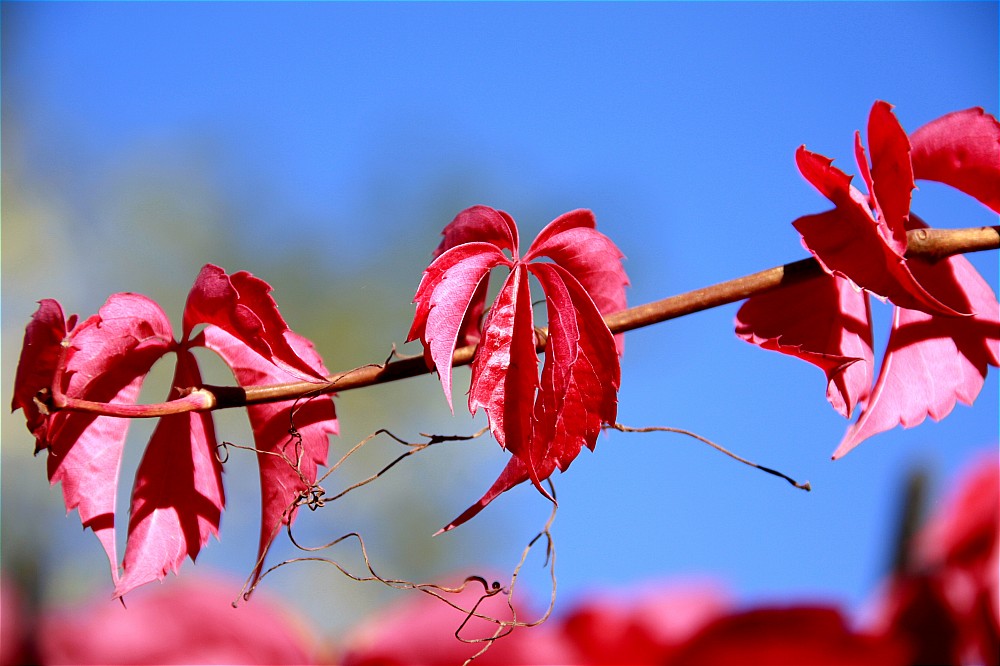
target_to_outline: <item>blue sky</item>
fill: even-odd
[[[336,294],[338,282],[365,271],[391,239],[400,262],[380,269],[395,289],[389,329],[372,332],[386,348],[405,339],[418,275],[449,216],[476,202],[507,210],[518,220],[525,244],[550,218],[586,206],[626,254],[633,304],[652,300],[805,257],[790,221],[829,206],[795,171],[793,152],[802,143],[853,174],[853,131],[864,128],[873,101],[888,100],[908,131],[950,111],[976,106],[998,114],[998,9],[993,3],[4,3],[3,70],[5,201],[10,177],[49,241],[32,246],[29,215],[4,214],[4,391],[8,390],[18,338],[39,297],[59,297],[68,311],[92,313],[110,292],[141,288],[159,301],[179,302],[201,263],[226,261],[267,278],[268,257],[305,257],[285,271],[318,278],[311,287]],[[930,466],[936,495],[975,452],[997,448],[997,377],[993,371],[974,409],[961,406],[943,423],[885,433],[834,464],[828,458],[847,424],[825,404],[823,375],[810,366],[745,345],[731,332],[735,305],[628,334],[618,418],[629,425],[668,425],[692,429],[748,457],[814,483],[808,495],[674,435],[609,435],[557,480],[561,506],[557,526],[559,592],[567,601],[596,586],[696,576],[719,580],[745,601],[824,598],[858,608],[875,590],[887,559],[903,477],[915,463]],[[211,229],[130,221],[118,196],[136,174],[173,191],[170,212],[210,209]],[[913,208],[933,226],[956,227],[998,223],[984,207],[942,186],[921,183]],[[529,489],[498,501],[477,521],[495,522],[521,539],[544,521],[545,502]],[[450,478],[449,501],[434,519],[442,524],[483,492],[503,463],[499,453],[472,473]],[[409,430],[473,428],[461,412],[452,420],[443,399],[430,401],[432,425],[408,423]],[[246,571],[246,560],[232,561],[240,531],[230,538],[225,525],[208,564]],[[332,338],[315,340],[331,367],[349,367],[381,358],[343,358]],[[4,416],[4,449],[31,446],[22,424]],[[997,291],[996,252],[971,259]],[[201,232],[225,235],[226,256],[199,240]],[[277,300],[293,326],[297,315],[278,287]],[[29,263],[13,255],[21,247],[44,249]],[[44,462],[24,468],[44,487]],[[70,520],[58,520],[52,530],[78,531]],[[883,345],[889,320],[885,310],[878,315]],[[99,549],[88,534],[78,548]],[[502,556],[517,558],[521,541]]]

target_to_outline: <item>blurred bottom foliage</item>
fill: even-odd
[[[32,609],[25,602],[17,579],[3,577],[0,666],[19,664],[311,663],[374,664],[458,664],[476,654],[475,664],[879,664],[995,664],[1000,658],[1000,599],[997,594],[1000,559],[1000,469],[995,451],[982,455],[954,485],[951,498],[918,531],[903,530],[893,570],[863,613],[853,616],[835,605],[815,600],[800,603],[793,600],[753,607],[741,606],[719,585],[688,581],[677,583],[651,582],[633,591],[603,591],[557,606],[553,616],[537,626],[510,629],[510,623],[532,624],[543,614],[534,602],[472,585],[444,601],[413,589],[335,640],[320,635],[313,626],[308,598],[292,610],[269,598],[267,588],[237,605],[240,582],[205,572],[195,572],[130,594],[125,605],[103,598],[82,605]]]

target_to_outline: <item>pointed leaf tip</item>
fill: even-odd
[[[208,264],[202,268],[188,296],[183,317],[184,339],[189,339],[194,327],[203,324],[214,324],[238,338],[247,346],[294,376],[304,380],[325,381],[324,377],[316,373],[307,362],[298,356],[284,337],[289,329],[270,294],[271,288],[268,283],[243,270],[228,276],[219,266]]]

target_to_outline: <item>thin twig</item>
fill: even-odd
[[[617,423],[605,425],[606,428],[612,428],[621,432],[630,433],[665,432],[680,434],[693,438],[715,449],[739,462],[783,479],[797,488],[807,491],[811,491],[811,484],[807,481],[801,483],[779,471],[750,461],[730,451],[724,447],[698,434],[684,429],[665,426],[631,427]]]
[[[309,395],[346,391],[430,373],[422,354],[380,364],[370,364],[331,375],[326,382],[296,382],[255,387],[211,386],[193,387],[179,399],[157,404],[131,405],[63,399],[47,406],[53,410],[63,409],[134,418],[146,418],[193,411],[203,411],[291,400]],[[799,283],[819,276],[823,272],[815,259],[809,258],[606,315],[604,319],[613,333],[621,333],[735,302],[781,287]],[[919,229],[909,231],[907,257],[935,261],[956,254],[1000,249],[1000,226],[960,229]],[[452,364],[457,367],[471,363],[477,347],[467,346],[454,350]],[[546,335],[539,335],[536,350],[540,353],[545,349]]]

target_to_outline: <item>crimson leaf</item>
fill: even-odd
[[[52,483],[61,482],[67,510],[79,509],[82,524],[94,531],[108,555],[117,596],[177,569],[185,557],[195,558],[212,534],[217,535],[224,497],[214,426],[210,412],[174,413],[160,418],[138,470],[133,490],[123,573],[119,575],[115,538],[115,500],[129,419],[74,410],[74,401],[130,405],[138,416],[144,408],[134,405],[145,376],[155,361],[171,350],[179,355],[169,399],[182,398],[190,387],[201,386],[201,376],[191,348],[207,344],[224,356],[243,386],[302,377],[323,377],[327,371],[309,342],[290,331],[278,311],[266,283],[244,272],[228,276],[220,267],[204,266],[188,298],[181,342],[174,342],[169,321],[157,304],[144,296],[125,293],[112,295],[98,313],[77,326],[75,316],[66,321],[59,303],[44,299],[28,326],[16,376],[12,408],[24,410],[28,427],[36,438],[36,450],[48,449],[48,472]],[[337,429],[330,396],[306,403],[296,416],[303,447],[293,480],[274,455],[288,439],[292,405],[257,406],[250,410],[259,457],[264,493],[260,563],[279,524],[292,521],[291,503],[316,480],[316,467],[326,461],[327,435]],[[192,338],[193,328],[207,323],[205,334]]]
[[[476,206],[461,212],[445,229],[443,239],[415,294],[416,312],[408,340],[421,339],[427,357],[437,370],[450,405],[452,358],[456,345],[479,337],[469,391],[469,412],[483,408],[496,441],[512,453],[513,458],[487,495],[444,529],[450,529],[470,518],[499,494],[528,479],[546,496],[541,484],[557,467],[564,471],[584,446],[593,449],[602,423],[615,420],[620,373],[616,343],[601,316],[625,307],[624,287],[629,283],[621,266],[622,253],[607,237],[595,230],[593,215],[588,211],[573,211],[557,218],[542,230],[522,260],[519,254],[517,228],[509,214],[483,206]],[[529,273],[538,278],[547,301],[549,328],[545,362],[539,379],[535,329],[528,278]],[[484,288],[491,270],[504,265],[512,269],[476,336],[469,333],[483,308]],[[553,262],[538,262],[544,256]]]
[[[300,402],[290,401],[252,405],[247,408],[257,450],[262,500],[261,528],[258,555],[253,573],[254,584],[260,575],[266,554],[279,529],[293,522],[296,514],[295,502],[316,484],[318,465],[326,465],[330,434],[338,434],[338,428],[332,395],[324,394]],[[279,383],[290,380],[287,374],[217,326],[209,325],[203,333],[204,344],[222,357],[232,370],[239,384],[244,387]],[[314,371],[326,375],[327,371],[319,355],[308,340],[289,330],[286,334],[290,346]]]
[[[831,160],[800,148],[795,156],[801,173],[836,206],[833,210],[797,219],[794,224],[828,276],[748,299],[737,315],[737,335],[753,343],[802,358],[823,367],[829,377],[828,399],[847,418],[856,403],[864,407],[833,455],[839,458],[870,436],[899,425],[915,426],[929,416],[937,420],[949,414],[957,401],[970,405],[979,394],[990,365],[1000,362],[1000,305],[988,285],[965,259],[957,256],[933,264],[906,257],[906,231],[927,226],[909,210],[914,177],[942,180],[995,207],[1000,186],[1000,167],[997,163],[1000,124],[976,109],[950,114],[927,125],[914,135],[914,149],[887,102],[875,102],[869,118],[870,167],[858,134],[854,151],[869,192],[867,197],[852,186],[848,176],[831,165]],[[870,318],[858,316],[868,308],[867,293],[852,291],[848,281],[890,300],[896,307],[886,353],[873,389]]]

